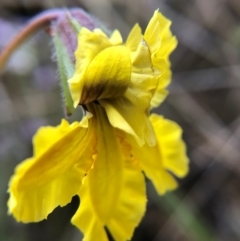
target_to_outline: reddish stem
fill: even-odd
[[[2,72],[6,64],[13,53],[16,49],[32,35],[37,31],[42,28],[46,26],[52,21],[56,19],[62,12],[61,10],[53,10],[46,12],[37,16],[28,23],[17,35],[3,50],[0,54],[0,73]]]

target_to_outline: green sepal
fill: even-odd
[[[59,71],[60,83],[62,90],[63,95],[64,103],[66,107],[66,112],[67,116],[69,116],[73,113],[74,109],[73,102],[67,81],[73,76],[74,72],[74,64],[72,63],[66,48],[65,47],[57,33],[56,32],[53,39],[55,47],[56,52],[56,56],[58,68]]]
[[[76,33],[77,35],[79,33],[82,27],[81,26],[75,18],[71,17],[70,13],[68,11],[67,13],[68,19],[73,29]]]

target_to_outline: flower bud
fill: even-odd
[[[74,111],[72,98],[70,94],[68,85],[67,80],[71,78],[74,74],[75,62],[75,52],[77,48],[78,42],[78,34],[82,27],[92,30],[102,25],[94,18],[88,14],[84,10],[77,8],[66,10],[60,10],[60,13],[56,19],[51,23],[50,32],[53,38],[54,48],[54,56],[58,65],[60,81],[63,93],[64,104],[66,105],[66,112],[68,116]]]

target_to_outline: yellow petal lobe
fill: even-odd
[[[76,63],[75,68],[75,72],[72,78],[68,80],[69,86],[74,104],[74,108],[75,106],[76,108],[80,101],[83,89],[84,83],[84,76],[87,70],[88,65],[90,64],[94,57],[100,53],[100,52],[106,48],[111,46],[111,44],[109,40],[105,34],[99,29],[95,29],[95,31],[93,32],[83,27],[80,32],[78,38],[78,46],[76,51],[75,52]]]
[[[151,107],[153,108],[159,106],[166,97],[168,93],[165,89],[169,84],[171,79],[171,75],[169,57],[172,52],[177,46],[177,42],[176,37],[172,35],[170,28],[172,22],[166,18],[156,9],[153,16],[148,25],[144,34],[144,38],[149,48],[151,55],[153,66],[161,71],[161,75],[159,77],[159,84],[158,84],[153,97],[151,101]]]
[[[74,123],[69,125],[67,121],[63,120],[60,126],[55,127],[41,127],[34,138],[34,157],[28,159],[18,165],[14,174],[10,181],[10,198],[8,202],[9,212],[13,214],[18,221],[26,222],[39,221],[46,218],[50,212],[59,205],[63,206],[70,202],[73,195],[75,195],[81,186],[82,179],[93,163],[90,155],[93,151],[94,142],[91,128],[89,129],[83,128],[80,123]]]
[[[122,43],[121,34],[115,30],[112,36],[109,40],[107,37],[101,30],[97,29],[92,32],[84,28],[83,28],[79,35],[79,46],[75,53],[76,59],[76,69],[73,77],[68,81],[75,107],[79,104],[86,104],[98,99],[115,98],[123,95],[130,81],[131,71],[131,67],[130,54],[128,48],[120,44]]]
[[[91,102],[95,100],[111,98],[116,98],[123,95],[130,81],[131,71],[131,66],[129,52],[126,47],[122,46],[114,46],[106,49],[100,52],[92,61],[88,67],[87,72],[84,77],[84,82],[83,92],[81,97],[80,104],[86,104]]]
[[[142,32],[140,26],[138,24],[134,24],[136,25],[134,26],[129,34],[125,44],[128,49],[133,52],[136,51],[136,50],[138,46],[142,40],[143,39],[142,34]]]
[[[165,119],[161,116],[155,115],[157,114],[153,114],[149,117],[155,131],[158,144],[159,150],[161,154],[162,158],[163,167],[173,173],[179,177],[183,177],[187,174],[188,170],[188,165],[189,161],[186,155],[186,147],[184,142],[182,139],[182,130],[178,124],[172,121]]]
[[[83,184],[79,192],[81,202],[80,207],[72,219],[73,224],[77,226],[84,234],[84,241],[90,241],[99,240],[104,241],[108,240],[106,235],[105,228],[107,228],[115,240],[124,241],[129,240],[132,236],[134,229],[139,223],[144,213],[146,202],[144,178],[140,168],[132,158],[131,149],[117,133],[108,121],[103,108],[99,106],[95,109],[95,113],[101,121],[97,128],[99,140],[97,147],[97,155],[93,166],[88,176],[85,177]]]
[[[109,221],[107,225],[108,228],[115,240],[123,241],[130,240],[133,234],[134,229],[139,223],[143,216],[145,212],[147,199],[146,198],[146,190],[144,177],[140,166],[138,161],[133,157],[132,148],[125,140],[126,136],[122,131],[117,131],[117,137],[119,138],[124,155],[123,164],[124,162],[123,173],[123,178],[121,191],[119,197],[118,202],[116,202],[116,209],[114,210],[112,218]]]
[[[122,44],[123,40],[122,42],[122,37],[119,31],[118,30],[114,30],[111,36],[110,41],[112,45],[118,45]]]
[[[119,98],[117,99],[113,99],[111,102],[103,100],[100,103],[106,111],[109,121],[113,127],[120,129],[127,133],[131,134],[136,140],[139,145],[140,146],[144,145],[145,141],[151,145],[155,145],[156,141],[153,129],[148,119],[147,114],[140,110],[135,107],[128,99],[124,98]]]
[[[109,123],[104,110],[101,106],[94,106],[94,115],[97,115],[98,121],[96,125],[98,141],[97,142],[97,153],[93,167],[89,173],[88,177],[89,179],[89,189],[93,207],[100,220],[105,223],[109,220],[115,207],[115,203],[118,198],[121,185],[123,165],[122,161],[123,155],[121,152],[119,144],[116,139],[115,135],[114,130]]]
[[[177,187],[177,183],[171,173],[172,173],[179,177],[182,177],[187,174],[188,170],[188,159],[186,155],[186,150],[185,145],[181,138],[181,130],[179,126],[173,122],[167,120],[160,116],[156,115],[151,115],[150,120],[153,126],[157,141],[156,146],[150,146],[146,144],[142,147],[140,149],[129,135],[127,141],[133,146],[133,154],[140,162],[140,164],[147,177],[152,181],[155,187],[159,194],[163,194],[168,191],[175,189]]]

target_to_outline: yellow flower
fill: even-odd
[[[170,23],[156,10],[143,36],[139,26],[136,24],[123,45],[120,33],[116,30],[109,39],[100,29],[96,29],[92,32],[82,27],[79,34],[78,47],[76,51],[76,69],[74,75],[69,81],[69,86],[75,107],[80,103],[87,110],[86,115],[81,122],[70,124],[64,119],[58,127],[41,127],[33,138],[34,156],[26,160],[18,166],[10,182],[10,198],[8,202],[9,211],[18,221],[27,222],[36,222],[46,218],[58,205],[63,206],[70,202],[72,197],[77,194],[80,198],[80,206],[71,221],[84,233],[84,241],[107,241],[106,228],[116,241],[123,241],[131,239],[134,229],[139,223],[145,211],[146,199],[143,171],[152,182],[159,194],[163,194],[167,191],[176,188],[177,184],[172,174],[182,178],[188,171],[188,162],[184,143],[181,139],[181,130],[178,125],[157,115],[148,115],[150,108],[159,105],[167,93],[164,89],[169,82],[170,74],[168,56],[176,45],[176,41],[169,29]]]
[[[85,28],[81,30],[78,40],[79,44],[75,54],[76,58],[76,70],[73,77],[69,81],[70,89],[75,107],[79,104],[84,105],[96,101],[105,108],[109,120],[112,125],[134,136],[140,145],[144,145],[145,141],[151,145],[155,145],[155,138],[150,124],[148,118],[148,114],[150,107],[150,103],[154,107],[158,106],[168,94],[165,88],[169,83],[170,79],[170,64],[168,58],[170,53],[176,47],[177,39],[171,35],[170,28],[170,21],[166,19],[156,10],[143,36],[140,28],[137,23],[130,33],[124,46],[119,31],[114,31],[109,39],[100,29],[96,29],[92,32]]]

